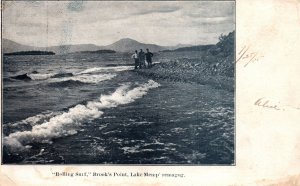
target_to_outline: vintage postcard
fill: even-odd
[[[299,1],[250,1],[235,1],[1,1],[1,35],[2,63],[1,104],[1,165],[0,169],[1,185],[60,185],[64,184],[77,185],[274,185],[296,185],[300,183],[299,170],[300,162],[299,139],[300,129],[298,116],[300,107],[297,97],[299,90],[299,68],[300,20]]]
[[[200,1],[180,2],[104,1],[66,1],[62,2],[52,1],[22,1],[18,2],[3,2],[3,91],[3,164],[151,164],[234,165],[234,102],[235,6],[235,1],[205,2]]]

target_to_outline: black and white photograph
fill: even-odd
[[[235,42],[235,1],[3,1],[2,6],[2,119],[2,164],[30,165],[35,164],[51,164],[134,165],[184,165],[203,166],[217,165],[234,166],[236,154],[235,149]]]

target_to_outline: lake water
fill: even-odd
[[[3,67],[3,140],[3,163],[32,164],[174,164],[234,164],[234,93],[229,91],[215,88],[211,86],[164,79],[152,79],[135,71],[129,54],[79,54],[44,56],[4,56]],[[185,54],[166,53],[158,55],[154,58],[155,62],[164,62]],[[200,55],[196,53],[192,56],[196,59]],[[191,57],[188,53],[185,57]]]

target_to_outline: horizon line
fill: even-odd
[[[215,44],[217,43],[212,43],[200,44],[182,43],[178,43],[174,45],[162,45],[154,43],[145,43],[138,41],[138,40],[127,37],[122,38],[115,41],[110,44],[105,45],[101,45],[92,43],[88,43],[74,44],[66,44],[58,45],[42,46],[33,46],[29,44],[25,44],[15,40],[11,39],[9,39],[2,37],[1,42],[5,39],[5,40],[9,40],[13,42],[17,43],[21,45],[24,45],[32,47],[46,48],[51,47],[67,46],[70,45],[94,45],[100,47],[107,46],[115,43],[121,40],[125,39],[129,39],[137,42],[143,44],[151,45],[155,45],[169,47],[180,45],[189,45],[193,46],[202,45],[208,45]],[[231,31],[232,32],[235,30]],[[229,31],[228,34],[230,33]]]

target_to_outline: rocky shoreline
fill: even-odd
[[[134,71],[140,75],[146,76],[152,79],[157,80],[177,81],[191,83],[196,83],[205,85],[209,85],[215,88],[220,89],[221,89],[233,92],[234,91],[235,81],[234,77],[222,76],[223,75],[214,74],[208,75],[199,71],[196,70],[198,69],[186,69],[174,66],[173,67],[174,62],[164,62],[166,63],[156,64],[151,68],[149,69],[138,69]]]

